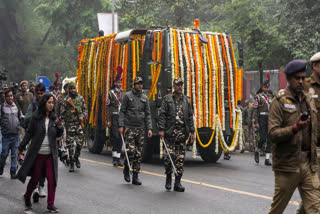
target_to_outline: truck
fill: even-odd
[[[164,96],[172,91],[172,80],[176,77],[181,77],[184,82],[184,92],[190,99],[194,112],[194,122],[196,130],[196,142],[192,146],[193,157],[200,155],[205,162],[216,162],[220,157],[223,151],[227,153],[234,150],[238,143],[242,146],[242,120],[241,112],[237,110],[237,105],[242,97],[242,69],[238,69],[231,36],[224,33],[220,33],[195,29],[164,27],[151,27],[149,28],[137,28],[115,34],[89,39],[85,39],[80,42],[78,50],[79,51],[77,77],[78,91],[84,97],[88,110],[88,116],[86,120],[87,134],[86,138],[89,151],[93,153],[100,153],[106,144],[113,143],[107,140],[106,111],[106,106],[107,95],[113,84],[113,80],[117,72],[116,68],[120,65],[123,69],[122,76],[122,86],[124,90],[130,90],[133,86],[133,81],[136,76],[141,76],[144,82],[143,89],[148,97],[152,114],[153,137],[144,143],[143,161],[151,161],[154,153],[162,156],[163,150],[158,134],[157,124],[158,112]],[[191,144],[187,140],[186,144]]]

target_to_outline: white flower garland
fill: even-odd
[[[222,56],[220,47],[218,35],[215,35],[216,40],[217,44],[218,53],[221,71],[220,70],[221,74],[220,73],[221,81],[220,83],[221,87],[221,103],[222,119],[222,130],[225,130],[225,112],[224,95],[224,68],[222,60]]]
[[[197,128],[200,128],[201,126],[201,120],[202,116],[201,111],[201,87],[202,83],[201,85],[200,71],[201,73],[200,68],[201,64],[199,55],[198,50],[198,46],[197,41],[195,33],[193,36],[195,52],[198,65],[197,67],[196,74],[198,78],[199,81],[197,86],[198,88],[198,92],[196,96],[198,97],[198,105],[199,109],[197,109],[199,115],[197,119]]]
[[[190,76],[189,78],[190,65],[188,57],[186,44],[185,39],[186,39],[184,34],[182,31],[181,33],[183,48],[184,57],[186,62],[187,69],[186,76],[186,80],[187,96],[191,98],[191,95],[189,90],[188,90],[190,87]]]
[[[209,99],[208,94],[209,89],[208,88],[208,75],[207,58],[207,51],[206,53],[207,44],[204,44],[202,47],[203,58],[204,64],[204,74],[202,75],[205,75],[205,91],[203,93],[205,98],[204,103],[205,107],[204,108],[206,112],[205,119],[204,117],[205,122],[204,124],[206,128],[207,126],[208,128],[209,112],[208,108],[209,102],[208,104]]]
[[[124,67],[125,57],[126,45],[123,45],[123,51],[122,56],[123,54],[122,59],[122,65],[121,65],[123,69]]]
[[[94,64],[95,62],[94,67],[94,74],[93,79],[94,77],[94,82],[93,89],[96,84],[97,78],[97,64],[99,52],[100,46],[98,46],[96,53],[95,59]]]
[[[107,74],[107,83],[106,90],[106,94],[108,94],[110,89],[110,76],[111,72],[110,68],[111,60],[111,55],[112,47],[114,39],[111,39],[110,41],[108,57],[108,61]]]
[[[233,70],[230,56],[229,47],[229,43],[226,37],[226,35],[227,34],[223,33],[223,36],[226,47],[226,51],[229,64],[229,68],[230,72],[229,71],[230,77],[230,86],[231,100],[231,104],[232,108],[230,114],[232,111],[233,125],[233,130],[235,126],[235,98],[234,91],[233,74]]]
[[[172,91],[173,89],[173,81],[175,77],[175,66],[174,62],[175,64],[174,59],[174,50],[173,35],[173,30],[174,29],[170,28],[170,42],[171,58],[171,72],[172,78],[171,82],[172,86]]]
[[[182,56],[181,38],[180,34],[180,30],[177,30],[177,35],[178,39],[177,37],[178,43],[178,50],[179,60],[179,64],[180,76],[183,81],[184,81],[184,68]]]
[[[215,65],[215,56],[213,40],[213,36],[210,36],[209,43],[210,45],[211,59],[213,71],[212,78],[213,86],[212,84],[213,90],[212,98],[213,100],[213,114],[212,118],[213,122],[212,121],[213,127],[214,125],[215,118],[216,112],[216,81],[217,69]],[[214,127],[211,128],[215,129],[215,127]]]

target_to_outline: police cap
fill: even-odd
[[[139,76],[137,76],[134,80],[134,84],[141,83],[139,82],[143,83],[143,81],[141,77]]]
[[[310,58],[310,62],[316,62],[320,61],[320,52],[319,52],[315,54]]]
[[[173,84],[176,85],[180,83],[184,84],[183,83],[183,80],[179,77],[178,77],[173,80]]]
[[[21,88],[23,84],[28,84],[28,81],[26,80],[24,80],[20,82],[20,86]]]
[[[306,72],[306,70],[307,62],[303,60],[293,60],[289,62],[285,67],[283,71],[286,75],[292,75],[296,73],[302,72]]]

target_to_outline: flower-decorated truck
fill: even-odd
[[[233,45],[232,38],[224,33],[204,32],[197,30],[162,27],[158,28],[141,28],[96,38],[81,40],[79,47],[77,78],[79,93],[84,97],[88,110],[88,115],[86,123],[87,133],[86,139],[89,151],[95,153],[100,153],[108,140],[106,135],[106,110],[107,95],[113,84],[113,80],[117,72],[116,68],[122,65],[122,88],[129,91],[133,86],[133,79],[137,76],[141,76],[144,81],[144,91],[148,97],[152,114],[153,132],[153,137],[144,144],[143,160],[147,161],[151,160],[154,153],[158,153],[162,157],[163,149],[159,139],[157,127],[158,110],[161,106],[162,98],[172,90],[172,80],[176,77],[181,77],[184,82],[184,93],[190,98],[194,111],[194,122],[196,129],[196,143],[192,144],[193,156],[200,155],[203,160],[209,162],[215,162],[220,158],[222,151],[226,152],[233,151],[239,142],[242,148],[242,119],[241,112],[237,110],[237,102],[242,99],[242,70],[237,68]]]

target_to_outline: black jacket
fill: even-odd
[[[132,91],[130,91],[124,94],[122,99],[120,112],[119,117],[119,127],[136,128],[145,128],[149,130],[153,129],[152,128],[151,114],[150,109],[149,102],[147,96],[143,93],[137,94],[133,88]]]
[[[175,124],[176,113],[176,109],[173,95],[169,94],[164,97],[162,103],[159,113],[158,125],[158,129],[161,131],[165,131],[166,134],[171,135],[173,130],[174,130]],[[182,94],[181,97],[182,101],[182,105],[184,117],[185,126],[186,134],[193,133],[195,131],[193,119],[193,110],[192,108],[188,97]]]
[[[31,121],[23,139],[19,146],[19,151],[25,150],[26,146],[31,139],[31,143],[26,154],[25,159],[23,164],[18,172],[17,176],[20,181],[24,183],[27,176],[31,175],[33,165],[36,158],[40,149],[42,143],[45,137],[46,130],[45,129],[45,119],[40,119],[38,112],[39,111],[35,111],[32,116]],[[50,119],[48,129],[48,138],[51,150],[53,160],[53,164],[55,180],[56,184],[58,179],[58,147],[56,139],[57,137],[61,137],[63,133],[63,127],[58,127],[53,119]]]

